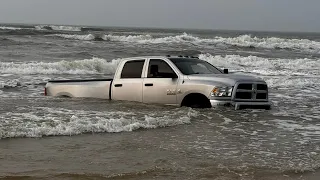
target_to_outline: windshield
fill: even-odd
[[[186,75],[197,74],[222,74],[222,72],[218,69],[209,63],[205,61],[197,59],[178,58],[170,58],[170,59],[178,68],[182,73]]]

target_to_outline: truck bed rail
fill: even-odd
[[[84,80],[78,79],[80,80],[50,80],[47,82],[54,83],[60,83],[75,82],[85,82],[100,81],[111,81],[114,79],[88,79]]]

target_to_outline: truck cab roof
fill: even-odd
[[[183,58],[188,59],[199,59],[198,57],[192,56],[181,56],[183,55],[175,56],[168,55],[166,56],[138,56],[134,57],[122,58],[122,60],[127,60],[142,59],[167,59],[176,58],[185,59]]]

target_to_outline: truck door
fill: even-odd
[[[120,100],[131,101],[142,102],[142,93],[143,89],[142,88],[143,80],[142,75],[143,69],[145,62],[145,60],[128,60],[130,61],[126,61],[121,64],[119,64],[119,69],[123,71],[117,73],[113,83],[112,84],[112,93],[111,95],[113,100]]]
[[[148,65],[147,76],[148,77],[144,78],[143,85],[143,102],[146,103],[150,103],[167,104],[176,105],[177,103],[177,91],[178,77],[174,70],[170,67],[168,63],[163,60],[159,59],[150,59]]]

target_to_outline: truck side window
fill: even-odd
[[[130,61],[126,62],[122,70],[121,77],[122,78],[141,78],[142,74],[143,67],[145,62],[144,60],[136,60],[134,61]]]
[[[148,72],[148,78],[173,78],[171,77],[176,76],[176,74],[172,69],[165,61],[158,59],[151,59],[149,63]]]

